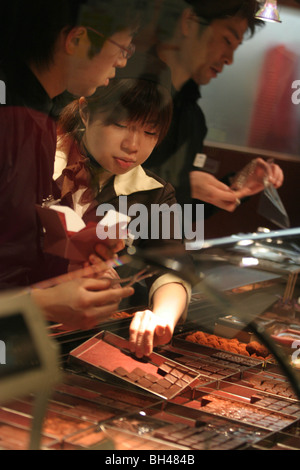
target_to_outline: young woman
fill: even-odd
[[[59,122],[60,134],[55,169],[55,177],[61,189],[62,204],[71,206],[86,222],[99,220],[96,214],[97,207],[102,204],[111,204],[119,211],[120,196],[125,196],[128,210],[135,204],[142,204],[147,210],[148,219],[146,224],[149,229],[135,240],[134,244],[147,248],[182,245],[182,241],[177,239],[172,232],[174,225],[174,212],[167,209],[170,231],[169,239],[164,239],[161,228],[159,236],[151,237],[150,229],[154,214],[153,208],[164,204],[168,209],[176,203],[173,187],[141,166],[151,153],[154,148],[166,135],[172,115],[171,87],[170,74],[163,64],[154,57],[138,55],[128,63],[127,69],[120,70],[107,87],[101,87],[91,98],[82,98],[70,104],[64,109]],[[149,295],[149,310],[136,312],[130,327],[130,342],[132,351],[139,357],[151,354],[154,345],[166,343],[171,339],[175,325],[184,316],[188,304],[190,287],[181,280],[170,275],[163,275],[151,279]]]

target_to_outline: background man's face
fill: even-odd
[[[90,47],[90,41],[82,41],[81,48],[73,58],[69,76],[68,91],[78,96],[89,96],[93,94],[99,86],[104,86],[108,85],[110,79],[115,76],[116,67],[125,67],[127,63],[127,59],[122,55],[122,49],[118,45],[124,48],[128,47],[132,40],[132,31],[126,30],[114,34],[109,39],[105,41],[100,52],[90,59],[88,55]],[[110,40],[114,41],[113,44]]]
[[[217,77],[217,75],[223,71],[224,65],[229,65],[233,63],[234,53],[235,51],[242,42],[245,33],[248,27],[248,23],[246,19],[237,17],[230,17],[232,18],[214,20],[207,29],[211,30],[212,34],[203,33],[203,42],[207,36],[206,44],[204,45],[206,58],[202,65],[197,70],[193,75],[193,78],[198,85],[204,85],[209,83],[211,79]]]

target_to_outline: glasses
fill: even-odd
[[[90,27],[86,27],[86,29],[101,37],[110,42],[119,48],[121,51],[124,59],[130,59],[133,55],[135,52],[135,45],[132,43],[127,47],[121,45],[116,42],[110,38],[105,36],[105,35]]]

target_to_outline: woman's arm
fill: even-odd
[[[156,290],[153,295],[153,306],[152,310],[139,311],[135,315],[130,326],[130,346],[131,352],[135,353],[137,357],[147,356],[151,354],[155,346],[168,343],[171,339],[176,325],[186,310],[188,301],[188,293],[183,285],[174,282],[163,285]]]

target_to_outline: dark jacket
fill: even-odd
[[[6,86],[6,105],[0,105],[0,232],[0,289],[4,289],[27,285],[46,276],[40,241],[40,229],[37,220],[35,204],[40,203],[52,193],[52,179],[56,142],[56,126],[54,121],[50,116],[52,103],[46,92],[27,66],[19,64],[10,69],[3,67],[0,73],[0,79],[4,81]]]

